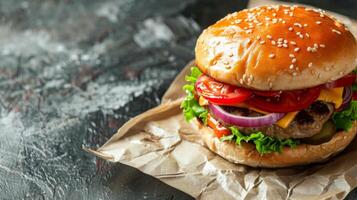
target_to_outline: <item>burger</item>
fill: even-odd
[[[325,161],[343,150],[351,143],[357,132],[357,104],[353,92],[357,88],[354,84],[356,79],[355,70],[357,62],[357,51],[356,40],[346,26],[321,10],[297,6],[265,6],[242,10],[228,15],[203,31],[197,41],[195,49],[195,65],[191,69],[191,73],[186,76],[187,83],[184,87],[186,96],[181,105],[186,120],[198,124],[200,136],[209,149],[229,161],[250,166],[274,168],[301,165]]]

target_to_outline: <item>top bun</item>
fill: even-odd
[[[290,90],[308,88],[335,80],[348,74],[357,66],[357,48],[356,41],[352,34],[344,25],[321,10],[296,6],[265,6],[248,9],[230,14],[205,30],[198,39],[195,50],[197,66],[206,74],[219,81],[237,86],[259,90]]]

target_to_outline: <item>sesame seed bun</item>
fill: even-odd
[[[285,147],[281,153],[273,153],[262,155],[255,149],[255,146],[249,143],[242,142],[240,146],[232,142],[221,142],[215,135],[212,129],[201,124],[196,119],[195,123],[198,125],[202,139],[207,147],[212,151],[231,162],[239,164],[243,164],[254,167],[277,168],[304,165],[326,161],[346,148],[352,141],[355,137],[357,132],[357,122],[354,123],[352,128],[348,132],[342,131],[338,132],[332,137],[330,141],[318,145],[300,144],[293,148]]]
[[[290,90],[308,88],[338,79],[351,72],[357,66],[357,47],[355,38],[347,28],[340,22],[328,15],[324,11],[298,6],[262,6],[230,14],[213,25],[204,30],[197,41],[195,50],[197,66],[206,74],[219,81],[237,86],[261,90]]]

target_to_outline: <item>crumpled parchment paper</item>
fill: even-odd
[[[155,177],[166,183],[187,193],[198,199],[306,199],[343,199],[351,190],[357,186],[357,140],[355,139],[349,147],[338,156],[326,163],[301,167],[278,169],[258,169],[230,163],[206,149],[202,144],[197,127],[184,121],[181,109],[179,107],[184,95],[181,87],[185,84],[184,77],[194,62],[190,62],[173,82],[163,97],[162,104],[130,120],[107,142],[97,150],[85,149],[88,151],[106,160],[127,164]],[[356,36],[357,23],[343,16],[336,16],[342,21],[347,24]],[[264,4],[273,4],[273,1],[251,1],[249,6],[256,6]]]

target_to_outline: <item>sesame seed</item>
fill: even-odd
[[[325,48],[325,45],[323,44],[318,45],[322,48]]]
[[[297,59],[296,61],[296,58],[293,58],[292,61],[292,63],[296,63]]]
[[[315,42],[314,44],[314,48],[318,48],[318,46]]]
[[[312,62],[308,63],[308,66],[309,68],[312,67]]]
[[[294,26],[298,26],[298,27],[302,28],[302,25],[299,23],[294,23]]]
[[[269,54],[269,58],[275,58],[275,54]]]
[[[259,42],[261,43],[259,44],[265,44],[265,41],[263,40]]]
[[[294,58],[296,56],[293,54],[289,54],[290,59],[291,58]]]
[[[289,31],[293,31],[293,28],[291,27],[288,28]]]
[[[310,52],[312,51],[312,48],[311,47],[307,47],[307,51]]]
[[[238,24],[242,22],[242,20],[240,19],[238,19],[234,21],[237,25]]]
[[[295,68],[294,67],[294,65],[292,64],[288,67],[291,69]]]
[[[324,18],[324,14],[321,13],[320,16],[322,18]]]
[[[260,22],[256,24],[259,26],[264,25],[262,24],[264,23]]]
[[[288,15],[291,17],[293,17],[293,13],[292,12]]]
[[[265,36],[269,39],[272,39],[272,36],[270,35]]]
[[[282,42],[283,40],[283,38],[278,38],[278,42]]]
[[[262,38],[259,36],[257,36],[256,39],[259,40]]]
[[[282,41],[286,44],[289,42],[286,40]]]
[[[305,24],[302,26],[306,27],[309,25]]]
[[[284,43],[282,46],[285,48],[288,48],[288,45]]]
[[[310,38],[310,35],[307,33],[305,33],[306,37],[309,38]]]
[[[299,36],[302,40],[304,37],[301,33]]]
[[[271,41],[272,45],[275,45],[277,43],[273,40]]]
[[[315,23],[319,25],[320,23],[321,25],[321,21],[316,21]]]
[[[292,41],[290,41],[290,44],[295,45],[296,45],[296,42]]]
[[[278,44],[277,47],[280,48],[283,46],[280,44]]]
[[[332,28],[332,32],[334,32],[340,35],[341,35],[341,32],[337,30],[333,29]]]
[[[294,49],[295,52],[297,52],[301,49],[297,47],[297,48]]]

